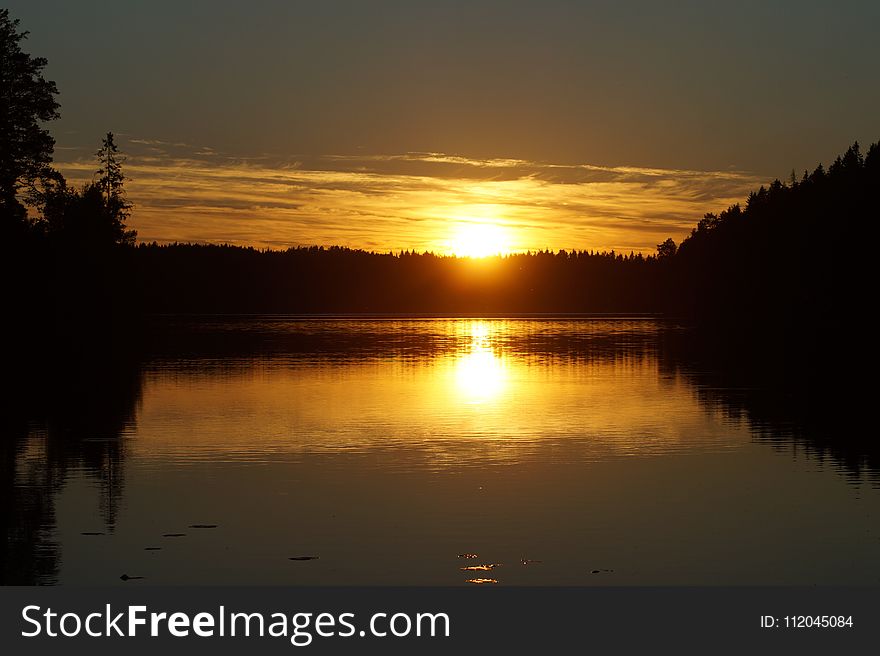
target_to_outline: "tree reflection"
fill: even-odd
[[[659,353],[661,370],[666,375],[682,374],[694,387],[701,402],[708,408],[718,408],[731,418],[747,420],[755,439],[779,449],[790,450],[793,455],[809,457],[830,464],[854,485],[865,481],[880,487],[880,446],[874,436],[858,426],[854,414],[842,411],[840,387],[845,363],[826,355],[834,352],[829,343],[796,349],[776,344],[766,344],[744,332],[724,334],[717,331],[669,330],[664,332]]]
[[[74,474],[87,476],[95,485],[102,531],[113,533],[124,489],[128,436],[134,429],[142,392],[144,362],[173,361],[207,375],[264,359],[340,361],[400,360],[403,364],[429,360],[442,366],[438,381],[451,396],[438,395],[438,403],[465,401],[480,413],[487,409],[502,413],[519,388],[521,370],[533,363],[604,364],[657,363],[660,377],[686,380],[703,406],[747,421],[756,441],[828,462],[850,482],[880,485],[880,453],[872,436],[849,426],[833,401],[839,378],[815,357],[758,350],[746,334],[736,337],[681,328],[651,320],[574,321],[564,326],[548,321],[484,320],[436,322],[390,321],[380,330],[367,320],[293,322],[275,318],[212,319],[187,323],[179,319],[152,335],[150,360],[120,349],[97,348],[87,340],[35,359],[36,349],[26,350],[7,367],[0,419],[0,522],[5,537],[0,545],[0,584],[50,584],[58,581],[61,555],[56,532],[56,504],[61,491]],[[84,530],[93,530],[92,515],[64,518],[81,522]]]
[[[124,483],[125,435],[132,429],[141,392],[141,370],[138,360],[132,356],[89,350],[76,358],[68,356],[19,363],[8,369],[4,396],[2,458],[0,516],[5,535],[0,554],[0,584],[50,584],[57,581],[60,553],[55,538],[55,505],[57,497],[74,469],[95,481],[98,492],[98,507],[104,530],[113,532]]]

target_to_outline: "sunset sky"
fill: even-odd
[[[24,49],[50,60],[45,75],[58,83],[63,118],[52,124],[58,166],[70,179],[90,180],[101,135],[111,129],[128,156],[129,196],[136,206],[130,223],[144,240],[225,242],[275,247],[310,244],[336,244],[378,250],[416,249],[466,254],[546,248],[612,249],[650,252],[668,235],[680,240],[706,211],[719,211],[757,186],[829,160],[857,139],[865,145],[880,138],[879,5],[876,1],[802,2],[413,2],[229,2],[51,2],[14,0],[3,3],[31,34]]]

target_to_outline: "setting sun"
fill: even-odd
[[[510,249],[510,240],[505,228],[496,224],[488,223],[468,223],[460,226],[452,240],[451,249],[454,255],[465,257],[479,258],[508,253]]]

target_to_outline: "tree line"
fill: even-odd
[[[732,321],[742,317],[787,327],[806,318],[817,322],[828,321],[839,312],[853,309],[853,300],[861,296],[859,289],[867,280],[870,258],[864,255],[866,227],[880,215],[880,145],[872,143],[864,156],[857,141],[826,169],[822,164],[798,177],[793,170],[787,184],[779,180],[750,194],[743,205],[736,204],[717,214],[708,212],[671,256],[667,256],[664,287],[664,306],[667,312],[719,321]]]
[[[720,324],[764,321],[768,326],[789,326],[805,317],[829,317],[840,307],[842,288],[864,274],[864,258],[852,256],[858,245],[847,242],[879,211],[880,152],[875,142],[864,156],[857,142],[831,164],[760,188],[743,201],[717,214],[708,212],[679,246],[669,238],[651,255],[585,251],[532,252],[476,260],[425,253],[377,253],[338,247],[297,247],[281,251],[222,245],[136,243],[136,233],[127,226],[132,208],[125,195],[124,159],[109,131],[97,152],[94,180],[80,187],[71,186],[51,165],[54,141],[44,124],[60,116],[56,85],[41,75],[47,61],[20,50],[26,35],[4,9],[0,11],[0,230],[7,281],[12,287],[6,301],[18,313],[63,327],[87,317],[132,317],[155,313],[568,313],[664,313]]]
[[[144,305],[155,312],[244,313],[410,313],[645,312],[661,310],[648,291],[652,279],[649,271],[657,267],[656,259],[639,255],[560,251],[510,255],[476,260],[408,251],[382,254],[338,247],[299,247],[277,252],[244,247],[185,244],[140,244],[132,253]]]

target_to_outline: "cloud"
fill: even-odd
[[[132,137],[124,145],[129,198],[136,206],[130,222],[143,241],[185,241],[246,244],[264,247],[335,244],[383,251],[409,249],[448,252],[454,249],[456,231],[469,222],[492,222],[504,228],[511,250],[581,249],[653,252],[657,243],[670,236],[679,241],[707,211],[717,211],[743,199],[748,192],[766,181],[743,171],[702,171],[537,162],[515,159],[476,159],[441,153],[338,155],[285,160],[267,155],[248,158],[236,157],[207,147]],[[58,168],[69,178],[82,182],[92,178],[96,164],[91,159],[76,159],[58,162]]]

